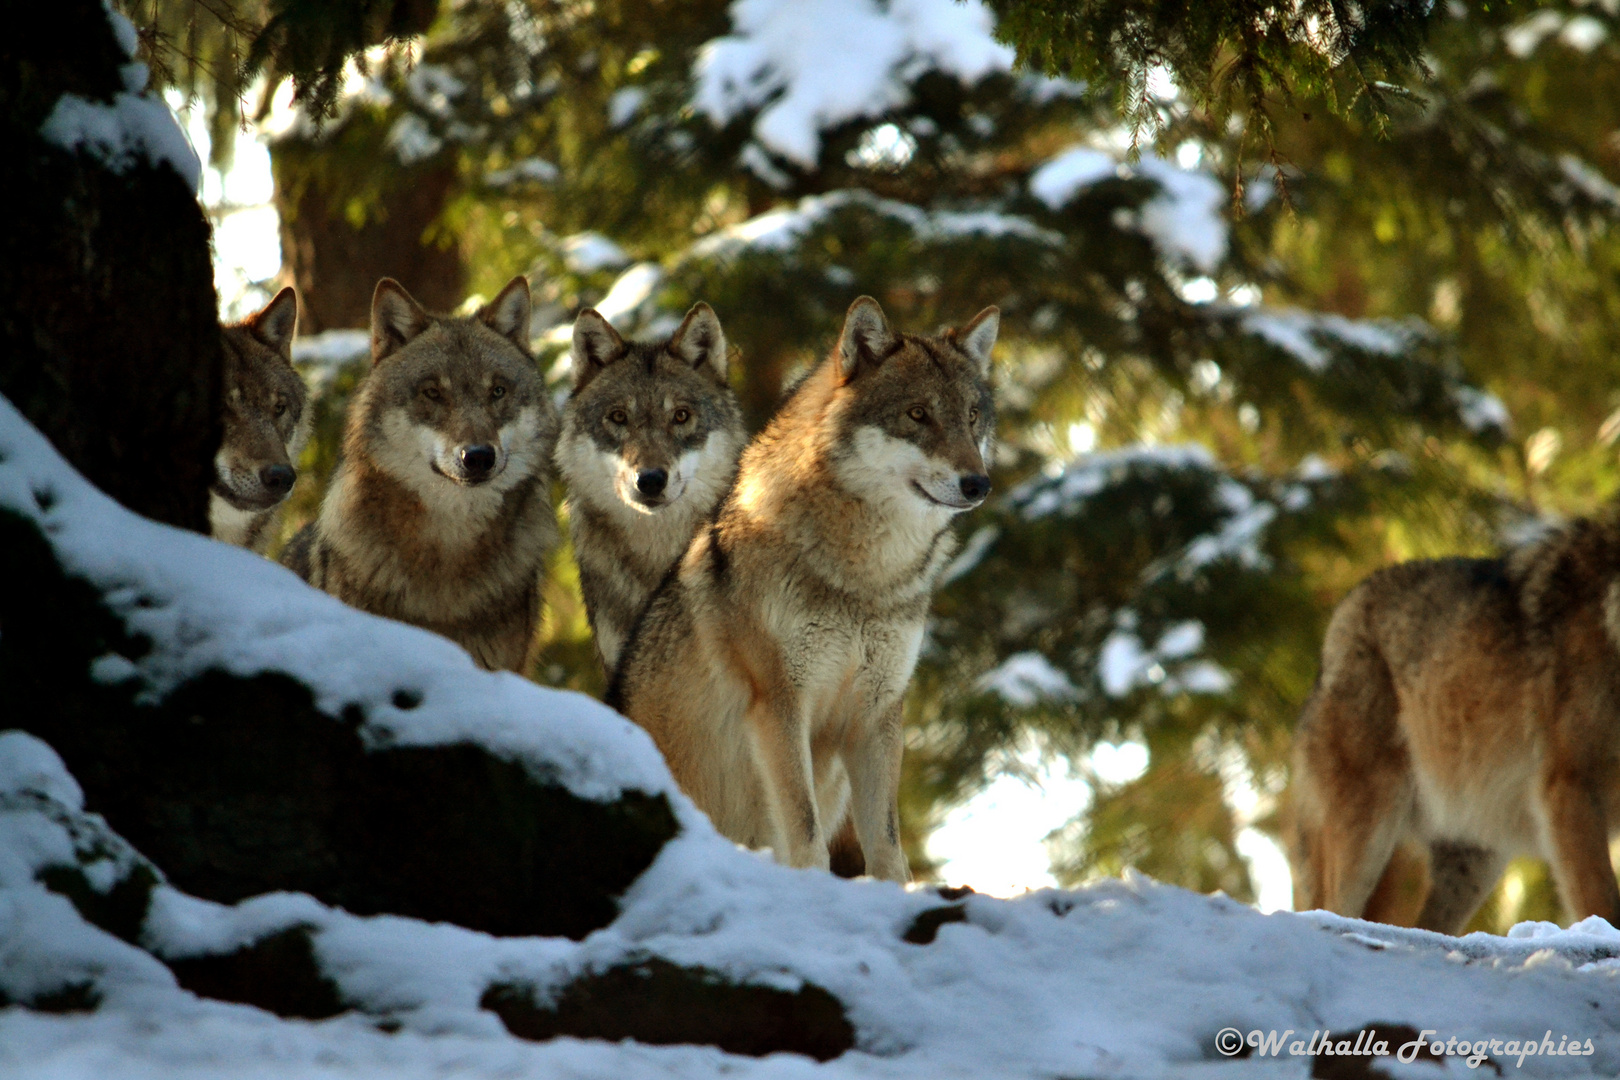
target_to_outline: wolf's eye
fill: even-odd
[[[683,424],[687,422],[691,419],[691,411],[683,407],[675,410],[673,414],[673,421],[677,424]]]
[[[625,425],[628,421],[628,417],[624,410],[620,409],[615,409],[608,414],[607,418],[609,422],[618,425]]]
[[[274,416],[278,418],[284,415],[287,411],[287,403],[283,400],[277,400],[273,407]]]
[[[505,396],[506,390],[505,386],[496,385],[491,388],[490,394],[491,400],[497,400]]]
[[[430,384],[422,388],[422,395],[432,402],[438,402],[442,401],[442,393],[438,387]]]
[[[969,414],[969,419],[970,425],[977,423],[980,416],[980,410],[977,408],[971,408]]]
[[[928,413],[926,409],[919,405],[909,409],[907,415],[913,420],[919,423],[925,422],[928,418]]]

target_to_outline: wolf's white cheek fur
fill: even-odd
[[[926,517],[947,516],[966,508],[949,505],[957,501],[956,478],[951,470],[928,456],[914,444],[888,435],[876,427],[864,426],[855,431],[851,441],[855,452],[840,461],[839,479],[853,493],[874,501],[895,503]],[[931,498],[918,491],[918,487],[926,491]]]
[[[232,469],[225,449],[221,448],[216,454],[214,460],[215,475],[220,483],[229,486],[232,479]]]

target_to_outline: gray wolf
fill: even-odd
[[[1547,859],[1567,914],[1620,920],[1620,896],[1607,845],[1620,819],[1620,517],[1575,522],[1503,558],[1411,562],[1377,572],[1354,589],[1336,609],[1325,636],[1321,673],[1296,733],[1289,829],[1297,909],[1319,908],[1380,921],[1409,921],[1399,886],[1409,867],[1427,862],[1427,897],[1417,883],[1416,924],[1450,934],[1461,930],[1511,858],[1523,855]]]
[[[296,460],[309,433],[310,421],[305,384],[291,363],[291,346],[297,322],[297,299],[291,287],[282,289],[262,310],[242,322],[220,327],[224,352],[222,440],[214,461],[214,478],[210,488],[210,532],[217,539],[262,552],[270,537],[270,526],[277,508],[291,492],[296,478]]]
[[[731,484],[746,435],[739,406],[728,382],[727,344],[718,319],[708,305],[699,302],[665,343],[628,343],[592,308],[581,313],[575,322],[571,354],[573,390],[563,412],[556,462],[568,486],[570,527],[583,595],[600,662],[610,676],[637,616]]]
[[[372,368],[347,410],[341,458],[317,518],[294,538],[282,560],[307,581],[358,608],[436,631],[460,644],[485,668],[521,671],[527,663],[538,619],[543,564],[559,538],[550,492],[557,417],[529,348],[530,296],[527,280],[519,276],[472,317],[431,316],[395,281],[383,278],[375,289],[371,318]]]
[[[651,733],[683,789],[726,836],[749,847],[770,847],[779,861],[795,866],[829,867],[828,833],[849,811],[868,873],[900,882],[910,875],[900,844],[897,800],[902,748],[901,701],[916,662],[934,586],[954,549],[953,520],[985,499],[994,414],[988,371],[1000,313],[992,306],[962,327],[929,337],[894,332],[876,301],[863,296],[850,307],[837,347],[803,380],[743,454],[734,486],[645,610],[620,661],[607,700]]]

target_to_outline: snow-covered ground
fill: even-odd
[[[507,938],[392,916],[355,917],[300,895],[275,894],[224,907],[158,886],[136,947],[92,926],[35,878],[43,867],[72,861],[99,824],[81,814],[79,788],[44,743],[18,733],[0,738],[0,993],[15,999],[78,981],[100,996],[94,1012],[0,1011],[0,1075],[36,1077],[613,1077],[1045,1077],[1304,1076],[1319,1033],[1401,1023],[1444,1045],[1481,1042],[1502,1069],[1527,1076],[1616,1076],[1620,1064],[1620,932],[1593,918],[1568,931],[1528,924],[1511,936],[1453,939],[1320,915],[1271,914],[1132,877],[1070,892],[1042,889],[1009,901],[970,894],[930,942],[906,940],[921,913],[948,906],[938,892],[788,869],[722,840],[678,793],[671,796],[683,829],[624,896],[617,920],[584,939]],[[96,678],[134,680],[156,695],[206,667],[297,673],[329,709],[361,699],[378,737],[430,743],[471,739],[599,798],[627,788],[671,792],[669,776],[645,735],[593,701],[478,670],[456,647],[429,634],[349,610],[256,556],[131,516],[79,478],[8,404],[0,403],[0,507],[36,522],[66,567],[105,589],[110,607],[156,646],[138,661],[109,655],[91,665]],[[842,1002],[856,1046],[823,1065],[789,1053],[751,1059],[704,1047],[514,1038],[479,999],[492,981],[519,982],[547,996],[583,974],[652,958],[718,971],[732,981],[791,990],[813,983]],[[294,1020],[194,996],[155,957],[226,948],[290,926],[308,926],[315,960],[351,1011],[325,1021]],[[84,871],[93,888],[110,888],[134,856],[106,840]],[[1280,1058],[1230,1059],[1221,1052],[1277,1033]],[[408,716],[389,704],[406,683],[422,695]],[[1544,1043],[1582,1053],[1522,1053]],[[1402,1075],[1440,1076],[1428,1062]],[[1121,776],[1141,763],[1116,760]]]

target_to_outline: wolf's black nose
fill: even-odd
[[[989,477],[981,474],[973,474],[960,478],[960,489],[964,498],[971,500],[978,500],[984,498],[989,492],[991,485]]]
[[[294,469],[287,465],[276,464],[266,466],[259,471],[259,478],[261,483],[267,491],[278,496],[285,495],[293,487],[296,477]]]
[[[666,487],[668,476],[667,470],[661,469],[648,469],[638,472],[636,487],[639,493],[650,497],[660,495]]]
[[[462,447],[459,452],[462,467],[469,476],[482,476],[492,470],[496,461],[496,453],[494,447],[487,445],[480,444]]]

